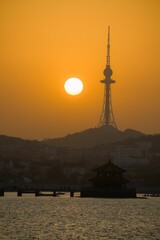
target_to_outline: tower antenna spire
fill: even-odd
[[[107,62],[106,66],[110,66],[110,26],[108,26],[108,37],[107,50]]]
[[[112,74],[113,73],[111,68],[110,67],[110,26],[108,26],[108,35],[107,52],[107,56],[106,67],[103,73],[104,73],[105,78],[99,82],[104,83],[104,99],[102,111],[99,122],[98,126],[104,126],[108,127],[111,126],[117,129],[117,126],[115,121],[112,107],[111,94],[111,84],[115,83],[116,81],[111,78]]]

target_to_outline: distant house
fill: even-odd
[[[150,158],[149,152],[151,148],[151,143],[149,142],[139,142],[135,144],[137,145],[132,146],[130,145],[116,145],[113,152],[114,163],[124,167],[129,166],[141,165],[145,165],[149,164]]]
[[[82,167],[76,166],[67,166],[63,168],[63,173],[67,176],[71,176],[76,174],[77,175],[81,175],[81,176],[85,175],[86,171],[86,169]]]
[[[13,170],[14,168],[14,164],[12,160],[9,160],[8,165],[7,164],[8,169]]]
[[[5,167],[6,164],[4,159],[0,159],[0,171],[2,171]]]

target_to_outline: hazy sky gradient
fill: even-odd
[[[104,78],[103,73],[106,64],[107,26],[111,26],[111,66],[116,84],[112,84],[112,100],[115,118],[119,129],[133,128],[148,133],[160,133],[160,15],[160,0],[35,0],[0,0],[0,26],[1,30],[0,49],[1,54],[0,71],[0,134],[4,134],[36,139],[61,136],[78,131],[97,126],[102,109],[104,86],[99,81]],[[79,77],[84,84],[84,92],[76,97],[65,94],[63,84],[70,77]]]

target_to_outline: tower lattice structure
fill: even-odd
[[[108,26],[108,37],[107,52],[106,65],[106,69],[105,67],[103,74],[104,72],[105,79],[101,80],[100,82],[104,84],[104,97],[103,106],[99,122],[98,126],[111,126],[117,129],[117,127],[114,116],[113,111],[111,97],[111,84],[115,83],[116,81],[111,78],[111,77],[113,73],[112,69],[110,67],[110,26]]]

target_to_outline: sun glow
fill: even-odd
[[[64,87],[66,92],[71,95],[77,95],[81,93],[83,89],[83,84],[81,80],[77,78],[73,77],[74,78],[70,78],[65,82]]]

